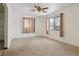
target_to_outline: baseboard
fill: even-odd
[[[47,37],[45,38],[47,38],[58,42],[66,44],[71,46],[78,47],[79,47],[79,46],[72,44],[68,42],[58,40]],[[44,35],[44,37],[45,37],[45,36]]]

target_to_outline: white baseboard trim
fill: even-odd
[[[47,38],[51,39],[51,40],[55,40],[55,41],[61,42],[61,43],[67,44],[75,47],[79,47],[79,45],[73,44],[69,42],[66,42],[66,41],[62,41],[63,39],[61,40],[52,39],[52,38],[46,37]],[[44,36],[45,37],[45,36]]]

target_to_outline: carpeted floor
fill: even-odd
[[[16,39],[12,40],[11,44],[9,49],[5,50],[3,53],[4,56],[79,56],[79,48],[77,47],[76,47],[66,44],[53,40],[43,37],[31,37],[33,38],[28,38]]]

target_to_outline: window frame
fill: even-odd
[[[52,30],[50,31],[54,30],[59,31],[60,30],[60,26],[57,26],[56,23],[56,18],[60,17],[61,16],[57,16],[55,17],[49,18],[49,30]],[[54,29],[50,29],[50,24],[51,26],[50,21],[50,19],[53,19],[52,28]],[[59,18],[59,20],[60,20],[60,19]],[[60,21],[59,22],[60,24]],[[58,30],[58,28],[59,28],[59,29]]]
[[[23,19],[23,31],[22,29],[23,33],[35,33],[35,18],[27,17],[23,17],[22,21]],[[25,27],[24,26],[25,20],[27,20],[28,18],[29,24],[30,25],[31,21],[30,23],[30,20],[34,20],[34,32],[29,32],[31,31],[27,32],[24,31]],[[30,26],[29,26],[29,30],[30,30]]]
[[[60,18],[60,16],[56,16],[55,18],[54,16],[54,30],[55,30],[59,31],[60,29],[60,25],[58,26],[57,27],[58,20],[59,20],[59,24],[60,23],[60,19],[59,19],[58,19],[56,24],[56,18]],[[59,29],[58,29],[58,28],[59,28]]]

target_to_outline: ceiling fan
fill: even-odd
[[[47,13],[45,10],[49,8],[47,7],[42,8],[39,6],[34,6],[34,9],[33,10],[29,10],[34,12],[37,11],[38,12],[42,12]]]

